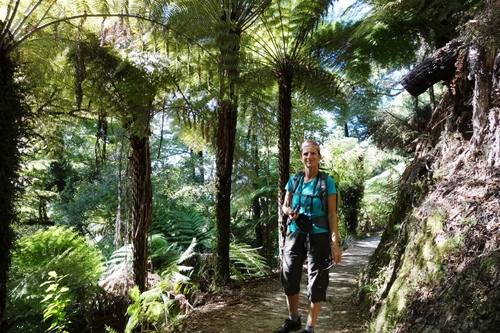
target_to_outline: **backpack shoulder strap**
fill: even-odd
[[[327,182],[328,174],[325,172],[320,171],[318,176],[320,185],[319,186],[319,193],[318,193],[322,198],[322,202],[323,210],[328,217],[328,199]]]
[[[290,191],[292,194],[295,193],[296,190],[298,186],[300,180],[304,175],[305,174],[303,170],[298,172],[294,175],[292,187]]]

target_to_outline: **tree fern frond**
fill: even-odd
[[[170,244],[179,244],[184,250],[190,247],[193,239],[197,239],[197,244],[205,247],[210,248],[213,237],[213,230],[209,225],[207,220],[198,212],[191,207],[179,207],[179,208],[168,213],[166,217],[167,220],[162,223],[155,221],[153,221],[152,232],[157,233],[161,233]]]
[[[132,245],[128,245],[120,248],[114,251],[110,258],[106,263],[106,268],[100,280],[99,284],[109,290],[115,290],[115,286],[120,285],[125,285],[122,280],[127,278],[132,272],[132,268],[133,252]]]
[[[298,82],[301,88],[307,90],[308,95],[316,99],[318,105],[326,109],[334,109],[337,105],[336,101],[343,92],[348,83],[341,77],[335,73],[324,69],[313,64],[309,66],[297,66],[297,72]]]
[[[230,258],[232,267],[231,270],[232,274],[231,278],[238,280],[255,277],[264,276],[268,267],[265,262],[265,258],[259,255],[255,249],[250,248],[250,246],[246,244],[239,244],[233,243],[230,247]]]

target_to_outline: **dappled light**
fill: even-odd
[[[289,315],[279,275],[298,225],[306,252],[322,253],[319,264],[343,260],[329,271],[330,284],[314,333],[495,332],[500,326],[500,36],[500,0],[159,0],[155,1],[65,0],[0,0],[0,333],[48,332],[149,333],[272,332]],[[303,329],[307,320],[308,304],[303,273],[300,300]],[[308,186],[294,187],[302,173]]]

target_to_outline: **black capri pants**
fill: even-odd
[[[281,281],[285,294],[289,296],[299,293],[302,274],[302,268],[305,260],[307,259],[307,297],[312,302],[317,302],[326,301],[326,292],[329,282],[329,270],[324,269],[329,266],[330,250],[330,240],[329,233],[310,234],[287,231],[284,248],[283,260],[281,270]]]

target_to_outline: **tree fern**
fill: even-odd
[[[121,294],[126,293],[129,288],[131,288],[133,283],[131,278],[132,274],[132,266],[133,254],[132,245],[129,244],[121,247],[113,252],[111,256],[106,262],[106,268],[99,283],[102,286],[107,290],[114,293]]]
[[[232,243],[230,248],[231,270],[231,278],[237,280],[242,280],[257,277],[261,277],[267,274],[269,268],[266,263],[265,258],[258,254],[257,250],[251,248],[248,244]]]
[[[158,243],[166,245],[161,236],[155,235],[154,237],[157,248],[156,253],[160,252],[162,256],[167,256],[170,258],[167,265],[162,268],[162,280],[151,289],[141,293],[136,287],[132,288],[129,293],[132,303],[127,310],[129,318],[125,332],[130,332],[139,326],[146,327],[154,327],[157,329],[163,329],[168,325],[170,320],[176,316],[179,308],[186,305],[181,303],[187,303],[187,299],[197,288],[197,284],[191,280],[190,276],[193,272],[193,267],[186,262],[196,254],[194,250],[197,242],[193,239],[190,246],[184,251],[179,251],[179,247],[168,246],[164,249]]]
[[[160,330],[166,327],[169,320],[170,310],[175,301],[173,298],[168,297],[160,288],[156,288],[140,293],[138,288],[134,287],[129,293],[132,303],[127,310],[127,314],[129,318],[125,329],[125,333],[133,332],[138,327],[142,327],[142,329],[151,329]]]
[[[181,248],[186,249],[190,246],[193,239],[197,239],[197,245],[202,249],[211,249],[213,245],[214,230],[212,228],[209,222],[202,215],[202,214],[191,206],[180,205],[166,212],[153,222],[151,229],[152,234],[158,233],[162,235],[169,244],[178,244]]]

